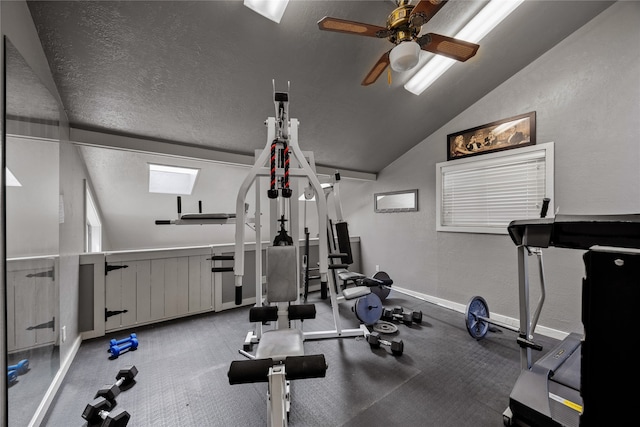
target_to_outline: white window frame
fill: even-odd
[[[554,142],[546,143],[492,153],[470,158],[465,158],[436,164],[436,230],[446,232],[462,232],[496,234],[508,234],[507,224],[490,226],[460,226],[444,225],[443,204],[444,190],[443,185],[445,173],[451,172],[479,170],[494,166],[502,166],[524,158],[532,158],[537,155],[542,155],[545,163],[544,197],[550,198],[547,217],[553,216],[554,210]],[[538,209],[541,205],[541,199],[533,202]],[[511,218],[515,220],[528,218]]]
[[[102,224],[94,198],[88,184],[85,179],[85,251],[89,253],[102,252]]]

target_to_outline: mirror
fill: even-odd
[[[60,112],[56,101],[9,40],[5,38],[6,66],[6,117],[5,136],[7,186],[6,191],[6,303],[7,322],[8,412],[9,426],[25,426],[29,424],[60,367],[59,336],[59,285],[58,280],[59,228],[62,217],[59,184],[59,128]]]
[[[374,194],[374,211],[380,213],[417,211],[418,209],[417,189],[413,190],[399,191],[394,192],[378,193]]]

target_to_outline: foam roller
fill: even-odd
[[[228,373],[229,383],[232,385],[259,382],[267,382],[268,380],[269,369],[273,366],[273,361],[270,357],[266,359],[259,359],[236,361],[232,361]]]
[[[327,366],[324,355],[318,354],[319,355],[290,356],[285,359],[285,367],[286,379],[290,380],[325,377],[327,368]]]

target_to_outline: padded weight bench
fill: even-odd
[[[250,322],[275,323],[275,328],[262,333],[259,339],[255,355],[240,351],[250,360],[233,361],[228,372],[230,385],[259,382],[268,382],[268,426],[287,426],[291,401],[290,380],[324,377],[328,368],[323,354],[305,355],[304,348],[304,336],[302,330],[292,326],[292,321],[316,318],[315,304],[293,304],[299,297],[298,283],[296,279],[296,251],[294,246],[272,246],[267,248],[267,291],[264,305],[250,308]]]

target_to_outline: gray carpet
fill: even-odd
[[[392,291],[385,303],[386,307],[402,306],[407,310],[423,311],[423,322],[409,327],[399,323],[397,337],[404,341],[404,354],[396,357],[386,348],[372,349],[363,338],[346,338],[305,341],[306,354],[324,353],[328,366],[325,378],[292,381],[292,407],[289,422],[291,426],[394,426],[398,425],[502,427],[502,413],[508,404],[509,393],[518,376],[520,365],[516,333],[494,327],[482,341],[472,339],[466,330],[462,314]],[[227,375],[231,360],[247,360],[237,352],[242,346],[246,333],[254,326],[248,321],[248,308],[244,307],[120,332],[114,335],[83,342],[44,421],[43,426],[68,427],[87,425],[81,416],[85,406],[103,384],[113,383],[118,369],[133,364],[139,369],[136,385],[118,396],[118,406],[132,414],[129,426],[267,426],[266,383],[229,385]],[[317,304],[318,318],[304,322],[304,330],[323,330],[332,328],[331,311],[327,301],[320,301],[316,292],[308,300]],[[109,339],[127,337],[132,331],[138,334],[140,344],[138,349],[110,361],[108,350]],[[339,304],[344,328],[358,327],[358,321],[351,309],[352,303],[348,301]],[[537,336],[539,342],[549,349],[556,340]]]

